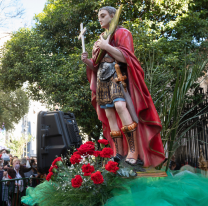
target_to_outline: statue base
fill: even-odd
[[[157,170],[153,167],[147,167],[149,168],[144,168],[145,170],[145,172],[141,172],[139,171],[138,170],[137,175],[138,179],[140,177],[166,177],[168,176],[166,172],[165,171]]]

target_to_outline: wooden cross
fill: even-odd
[[[81,38],[82,42],[82,49],[84,53],[85,51],[85,47],[84,38],[84,34],[85,34],[87,30],[86,27],[83,29],[83,23],[81,23],[80,26],[80,30],[81,32],[78,38],[80,40]]]

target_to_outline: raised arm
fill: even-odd
[[[89,53],[86,52],[82,53],[81,59],[91,70],[96,71],[98,71],[96,70],[98,69],[93,66],[93,62],[89,59],[88,58],[88,54]]]

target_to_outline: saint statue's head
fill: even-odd
[[[116,12],[116,9],[114,7],[106,6],[101,8],[100,7],[98,14],[98,19],[100,23],[102,28],[108,29],[109,28],[109,24],[114,16]]]

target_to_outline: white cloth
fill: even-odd
[[[3,153],[1,159],[3,159],[5,161],[10,161],[9,155],[5,153]]]
[[[14,183],[19,185],[19,191],[22,192],[24,188],[23,181],[24,180],[22,180],[14,181],[16,182]],[[16,173],[16,177],[14,178],[19,179],[23,177],[18,173],[20,172],[17,172],[15,168],[14,169]],[[17,193],[17,187],[15,187],[15,193]]]

